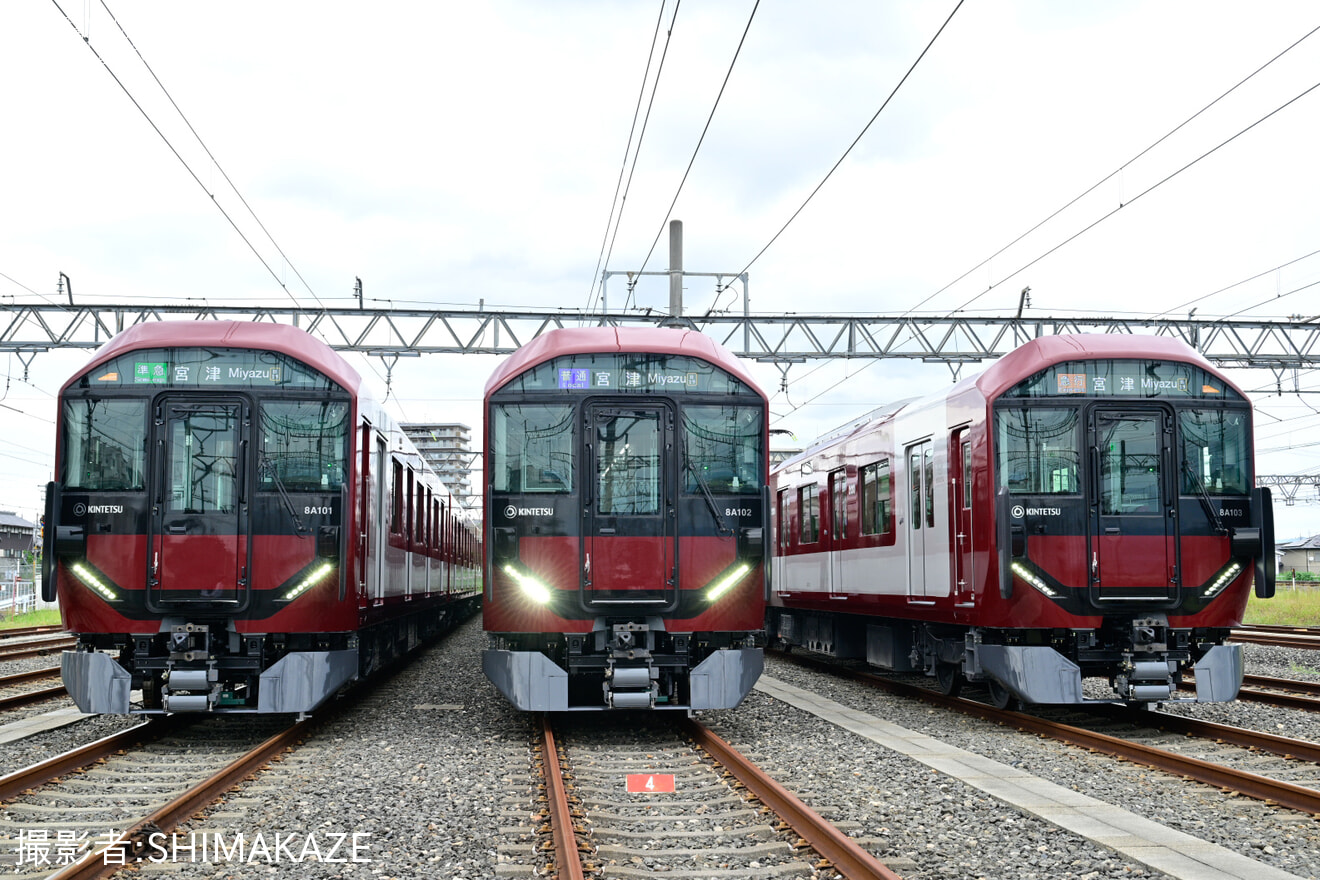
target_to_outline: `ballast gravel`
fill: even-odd
[[[531,719],[508,706],[480,672],[479,653],[485,638],[474,618],[371,692],[347,714],[327,722],[310,741],[177,832],[201,847],[144,867],[146,874],[188,878],[531,878],[533,784],[529,753]],[[906,880],[945,878],[1157,878],[1166,876],[1034,817],[1025,816],[978,791],[754,691],[735,711],[701,713],[701,721],[755,759],[818,811],[841,824]],[[1316,820],[1131,765],[956,714],[943,712],[831,676],[805,670],[770,656],[766,674],[1061,784],[1304,877],[1320,877],[1320,825]],[[1243,703],[1180,707],[1178,711],[1306,739],[1320,739],[1320,719]],[[1247,646],[1248,672],[1320,680],[1320,653]],[[53,749],[58,737],[93,739],[76,731],[131,722],[100,718],[48,734],[25,749]],[[229,848],[240,831],[246,840],[242,859],[207,848],[218,832]],[[335,856],[361,861],[317,861],[338,841]],[[627,723],[646,726],[645,714]],[[250,845],[261,834],[264,850]]]

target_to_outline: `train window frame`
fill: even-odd
[[[777,520],[775,524],[777,545],[780,548],[785,550],[791,546],[791,540],[792,532],[791,528],[790,509],[792,503],[793,489],[783,488],[777,494]]]
[[[848,468],[838,468],[829,472],[827,479],[830,499],[830,527],[833,539],[837,541],[845,540],[848,536],[849,519],[848,514],[849,498],[851,490],[851,483],[848,478]]]
[[[1081,476],[1083,472],[1081,447],[1085,438],[1086,422],[1081,406],[1076,403],[1053,403],[1045,405],[995,407],[993,418],[993,436],[996,488],[1006,488],[1013,495],[1078,496],[1082,493]],[[1071,434],[1070,443],[1043,444],[1033,450],[1042,435],[1040,416],[1050,413],[1071,416],[1071,424],[1065,427]],[[1009,479],[1017,472],[1012,470],[1010,455],[1023,457],[1026,465],[1021,468],[1022,477]],[[1024,420],[1021,425],[1010,425],[1009,421],[1013,416]],[[1063,430],[1055,430],[1047,439],[1055,439],[1063,435]],[[1014,438],[1010,432],[1017,428],[1023,436]],[[1018,440],[1017,446],[1006,442],[1014,439]]]
[[[281,484],[285,492],[298,493],[340,492],[349,476],[349,440],[353,429],[351,403],[347,397],[317,398],[277,396],[256,398],[255,430],[259,458],[269,463],[269,467],[258,468],[257,492],[279,492]],[[301,408],[308,406],[319,408],[323,416],[319,419],[299,418]],[[286,437],[285,448],[276,450],[274,442],[282,434]],[[300,478],[293,465],[303,462],[302,472],[313,478]],[[325,417],[332,406],[337,408],[338,417],[332,420]],[[315,438],[315,447],[308,447],[308,438]]]
[[[696,401],[682,403],[680,421],[683,433],[682,494],[694,495],[703,493],[702,482],[713,495],[738,495],[759,496],[761,491],[761,475],[765,458],[764,430],[765,407],[759,403],[735,403]],[[742,427],[741,433],[727,433],[729,424]]]
[[[60,482],[66,492],[143,492],[147,490],[148,470],[147,465],[149,400],[145,397],[87,396],[69,396],[64,399],[61,417],[61,441]],[[113,410],[132,408],[135,412],[115,416],[115,423],[131,424],[135,419],[138,428],[132,438],[140,441],[126,457],[127,463],[122,469],[129,478],[114,481],[106,479],[103,467],[90,467],[94,461],[103,462],[102,454],[93,450],[103,450],[105,444],[91,445],[96,434],[116,440],[110,446],[121,449],[131,448],[118,441],[119,431],[111,429],[97,432],[89,421],[81,439],[75,442],[70,429],[84,421],[74,416],[74,407],[86,411],[101,406]],[[102,477],[93,483],[85,478],[93,470],[102,471]],[[76,472],[73,468],[76,459],[81,464]]]
[[[567,495],[575,492],[578,458],[575,440],[576,434],[577,407],[575,403],[521,400],[498,401],[494,399],[489,406],[491,474],[491,488],[493,492],[506,495],[545,494]],[[538,420],[523,419],[521,431],[509,431],[515,411],[521,415],[530,416],[539,412],[545,418]],[[531,433],[543,448],[536,453],[528,452],[530,444],[526,439]]]
[[[403,490],[404,486],[403,463],[397,459],[391,459],[392,466],[391,471],[392,475],[391,486],[391,512],[390,535],[402,537],[404,531],[404,519]]]
[[[797,488],[797,496],[799,515],[799,545],[820,543],[819,498],[814,483]]]
[[[1184,405],[1176,408],[1179,464],[1179,493],[1185,496],[1199,495],[1203,491],[1211,497],[1238,497],[1250,494],[1252,467],[1252,437],[1250,408],[1233,406],[1203,407]],[[1216,438],[1202,432],[1205,443],[1194,442],[1195,434],[1189,428],[1190,417],[1217,415],[1220,429]],[[1233,439],[1236,446],[1233,461],[1229,462],[1228,443],[1223,429],[1225,420],[1230,417],[1237,418]],[[1200,452],[1193,454],[1193,448]]]
[[[891,457],[884,457],[858,468],[859,504],[861,506],[860,525],[862,536],[877,536],[893,534],[893,490]],[[867,499],[868,487],[872,482],[876,487],[876,498],[869,500]],[[873,481],[868,481],[868,477],[875,477]],[[880,488],[883,484],[883,498]]]

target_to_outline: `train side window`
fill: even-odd
[[[412,468],[407,468],[405,497],[406,501],[405,520],[403,534],[410,541],[415,539],[414,473]]]
[[[66,490],[96,491],[129,491],[145,489],[145,462],[147,443],[147,402],[143,400],[108,400],[84,398],[66,400],[64,406],[64,454],[62,482]]]
[[[390,530],[392,534],[401,535],[404,530],[404,505],[403,498],[404,489],[403,466],[400,461],[392,461],[392,512]]]
[[[783,549],[788,548],[791,543],[790,538],[789,521],[790,490],[783,488],[778,494],[776,531],[778,546]]]
[[[961,444],[962,464],[962,505],[964,509],[972,509],[972,480],[971,445],[970,441],[966,441]]]
[[[500,404],[492,406],[491,432],[493,488],[496,492],[519,493],[571,493],[574,470],[573,429],[573,406],[566,404]]]
[[[861,499],[861,533],[871,535],[888,533],[892,530],[890,466],[889,458],[859,468],[859,476]]]
[[[831,507],[831,524],[832,532],[834,540],[844,540],[847,536],[848,526],[847,505],[849,486],[845,469],[839,469],[830,473],[829,480]]]
[[[814,543],[819,540],[819,501],[814,484],[798,488],[798,506],[800,514],[800,527],[799,542],[803,544]]]

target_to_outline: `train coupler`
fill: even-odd
[[[611,663],[605,674],[605,679],[602,686],[606,705],[611,708],[654,708],[658,694],[658,670],[651,666],[621,666]]]

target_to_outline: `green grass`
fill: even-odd
[[[1320,626],[1320,590],[1309,588],[1290,589],[1289,583],[1279,580],[1275,597],[1268,599],[1258,599],[1253,595],[1249,600],[1243,621],[1248,624],[1306,626]]]
[[[6,614],[0,616],[0,630],[4,630],[23,627],[53,625],[61,625],[59,609],[52,608],[38,610],[11,617]]]

